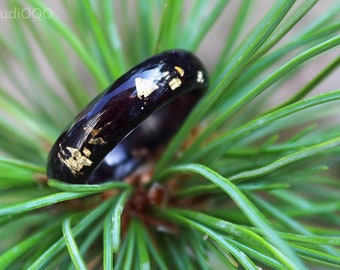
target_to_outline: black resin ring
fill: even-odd
[[[59,137],[50,151],[48,159],[47,170],[48,177],[70,183],[85,184],[100,183],[111,180],[121,180],[130,174],[146,161],[148,156],[147,152],[154,151],[161,145],[167,142],[179,128],[187,115],[208,86],[208,79],[206,70],[198,58],[191,53],[181,50],[171,50],[156,55],[144,61],[119,78],[105,91],[89,103]]]

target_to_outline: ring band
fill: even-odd
[[[133,68],[114,82],[108,89],[91,101],[78,115],[75,119],[62,133],[52,147],[48,156],[47,169],[48,177],[70,183],[83,184],[101,183],[106,181],[123,179],[130,174],[145,161],[144,155],[139,155],[137,150],[146,149],[153,150],[156,146],[166,143],[178,129],[194,105],[208,86],[208,78],[206,70],[200,60],[191,53],[181,50],[171,50],[156,55],[146,60]]]

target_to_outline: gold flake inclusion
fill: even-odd
[[[178,78],[173,78],[169,83],[170,88],[173,90],[174,90],[179,87],[180,87],[181,83],[182,83],[180,79]]]
[[[102,145],[106,144],[106,143],[103,138],[99,137],[95,138],[90,138],[88,142],[90,144],[96,145],[100,144],[98,145]]]
[[[87,157],[90,157],[91,153],[91,151],[87,148],[85,146],[82,152],[79,149],[71,147],[66,147],[66,149],[70,152],[71,156],[70,158],[64,159],[61,155],[61,153],[65,154],[65,153],[62,149],[58,154],[59,159],[68,167],[73,174],[77,174],[84,166],[92,166],[92,161]]]
[[[182,78],[184,75],[184,71],[181,67],[177,66],[174,66],[174,67],[176,70],[180,75]]]
[[[158,89],[158,85],[156,85],[153,81],[146,79],[144,79],[139,77],[135,79],[135,83],[137,92],[137,97],[141,99],[144,98],[148,97],[154,90]]]
[[[199,83],[203,83],[204,81],[203,75],[202,71],[198,71],[197,74],[197,82]]]

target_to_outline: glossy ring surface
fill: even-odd
[[[158,146],[167,142],[178,129],[187,115],[208,86],[208,79],[206,70],[198,58],[189,52],[181,50],[171,50],[156,55],[144,61],[130,70],[118,79],[102,93],[89,103],[68,126],[59,137],[52,147],[48,156],[47,171],[48,177],[71,183],[83,184],[88,183],[99,183],[111,180],[120,180],[131,173],[146,160],[146,156],[142,154],[144,149],[152,151]]]

